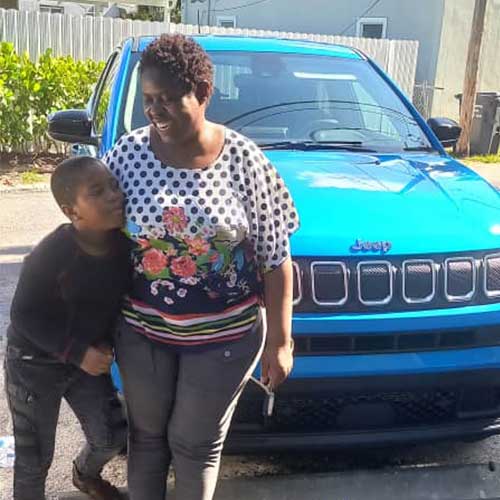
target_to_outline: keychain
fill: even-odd
[[[258,379],[252,376],[250,379],[265,392],[265,398],[263,408],[263,416],[265,421],[272,417],[274,408],[275,394],[270,385],[265,385]]]

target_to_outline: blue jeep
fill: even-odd
[[[345,47],[276,39],[200,36],[195,38],[210,54],[215,66],[215,91],[207,116],[256,140],[286,180],[298,207],[303,226],[292,239],[295,275],[293,332],[296,344],[295,368],[289,380],[279,389],[272,417],[262,416],[263,391],[253,383],[248,385],[235,416],[226,450],[291,449],[380,444],[448,438],[478,438],[500,432],[500,196],[490,184],[447,154],[442,146],[453,146],[461,131],[451,120],[435,119],[426,123],[399,89],[375,63],[357,50]],[[103,155],[121,135],[145,124],[138,73],[139,56],[152,37],[128,39],[112,53],[87,109],[63,111],[50,116],[51,137],[75,144],[75,152]]]

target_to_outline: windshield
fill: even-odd
[[[361,148],[377,152],[398,152],[432,148],[420,127],[396,94],[366,61],[326,56],[273,53],[228,51],[210,53],[215,68],[214,91],[207,113],[209,119],[226,125],[251,138],[259,144],[268,147],[292,147],[300,143],[312,147],[344,146],[348,149]],[[122,111],[121,132],[127,132],[147,124],[142,107],[142,98],[138,70],[139,54],[134,54],[125,103]]]

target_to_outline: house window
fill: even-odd
[[[379,39],[386,38],[387,24],[387,18],[360,18],[357,22],[357,36],[367,38],[374,38]]]
[[[236,16],[217,16],[217,25],[218,27],[229,28],[235,28],[236,26]]]
[[[40,4],[39,8],[40,12],[43,12],[53,14],[64,14],[64,7],[55,5],[46,5]]]

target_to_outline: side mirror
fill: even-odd
[[[462,130],[458,123],[451,119],[445,118],[430,118],[427,123],[436,135],[444,147],[452,147],[457,143],[460,136]]]
[[[60,141],[72,143],[77,143],[88,144],[98,146],[98,138],[92,135],[92,123],[87,110],[66,110],[55,112],[48,117],[48,132],[51,138]]]

